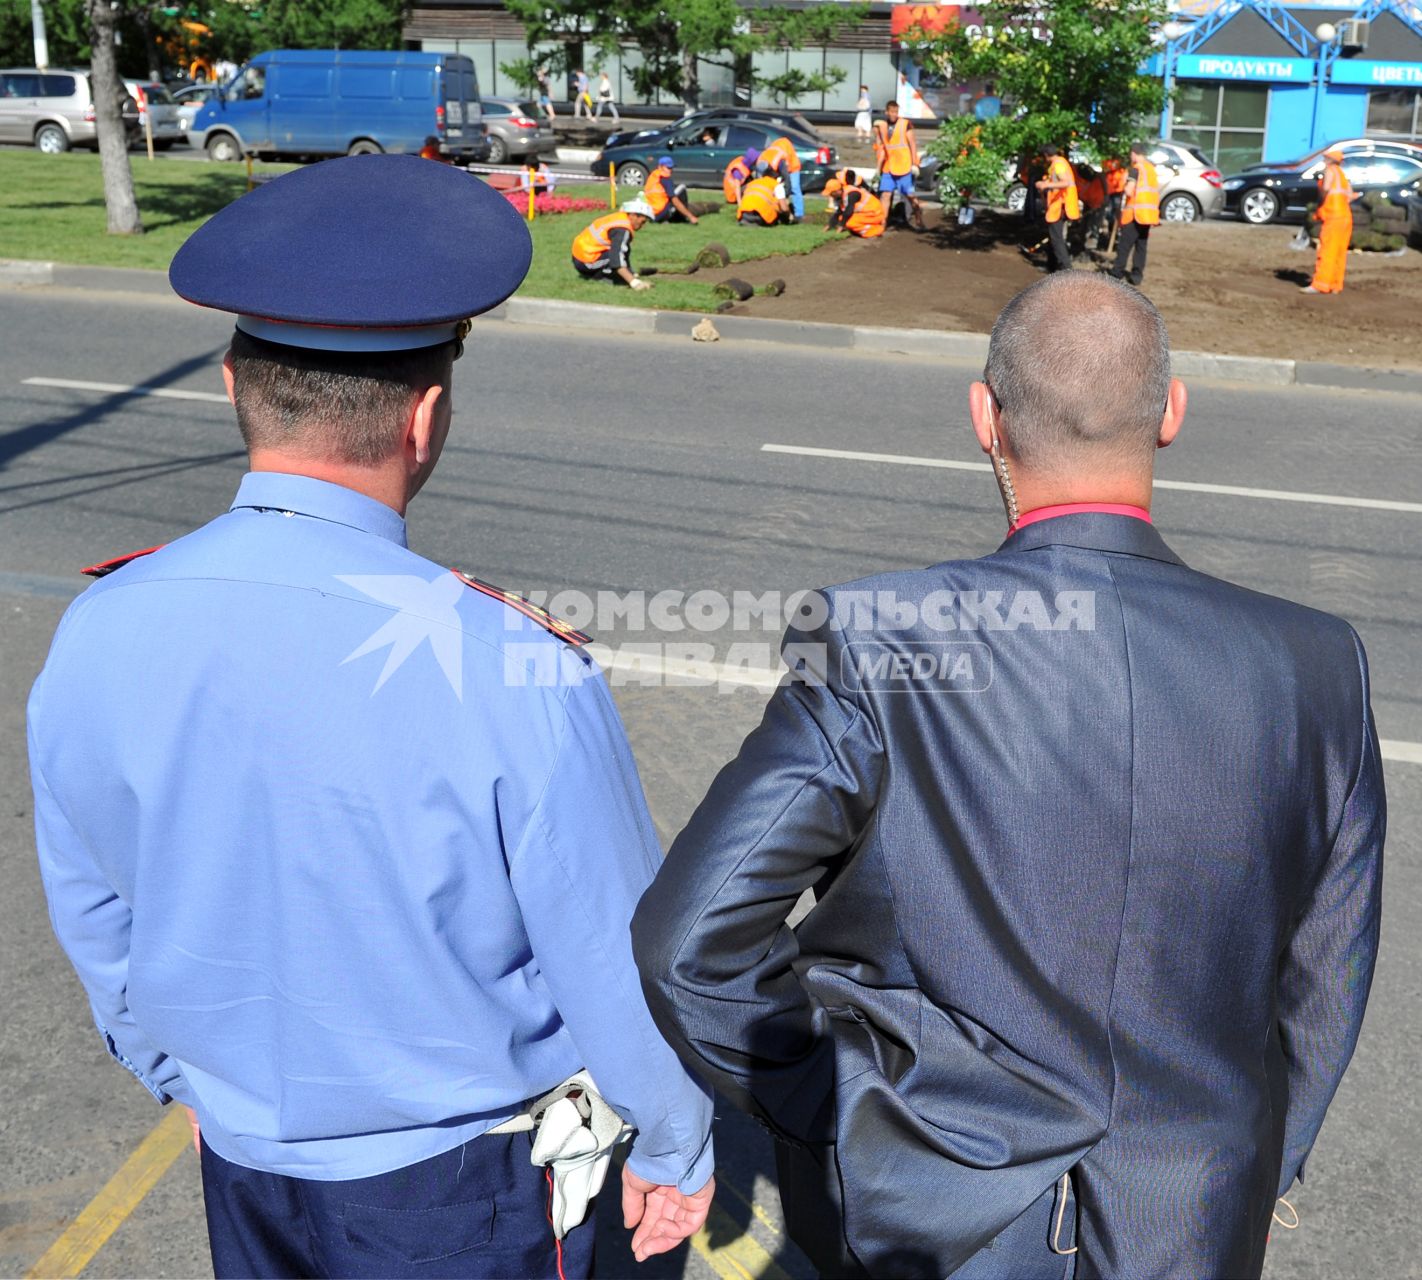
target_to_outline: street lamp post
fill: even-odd
[[[1166,42],[1162,53],[1164,97],[1160,123],[1160,137],[1167,139],[1172,138],[1173,115],[1171,99],[1175,83],[1176,43],[1188,29],[1184,24],[1171,20],[1164,24],[1160,31]]]
[[[1316,61],[1309,145],[1310,151],[1321,145],[1320,137],[1322,130],[1322,112],[1327,80],[1332,59],[1329,53],[1335,49],[1338,32],[1334,24],[1322,21],[1313,31],[1320,44]]]
[[[35,66],[42,70],[47,69],[49,58],[45,22],[40,0],[31,0],[31,9]]]

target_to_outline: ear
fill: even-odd
[[[969,391],[969,403],[970,415],[975,435],[984,453],[991,453],[994,440],[997,436],[997,407],[991,391],[984,382],[978,381],[971,384]]]
[[[235,383],[230,349],[224,354],[222,365],[223,379],[228,400],[235,408]]]
[[[411,410],[405,436],[407,451],[412,463],[411,470],[416,470],[428,463],[431,455],[431,443],[434,436],[436,406],[445,389],[437,384],[426,389],[415,402]]]
[[[1186,414],[1188,397],[1185,385],[1178,379],[1172,379],[1161,427],[1157,441],[1157,448],[1166,448],[1172,443],[1178,434]]]

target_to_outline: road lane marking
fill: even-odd
[[[731,1182],[722,1179],[717,1182],[717,1188],[726,1190],[748,1207],[754,1215],[771,1234],[778,1238],[783,1234],[780,1227],[762,1207]]]
[[[224,394],[171,388],[98,382],[44,377],[31,377],[23,380],[24,385],[122,395],[145,396],[228,404],[228,397]]]
[[[25,1280],[66,1280],[78,1276],[120,1225],[126,1220],[186,1148],[192,1145],[192,1130],[183,1107],[172,1104],[167,1115],[149,1133],[118,1170],[28,1272]]]
[[[1386,761],[1416,764],[1422,764],[1422,743],[1383,739],[1379,742],[1381,758]]]
[[[713,1201],[704,1225],[691,1239],[691,1245],[722,1280],[790,1280],[789,1276],[750,1233],[748,1228],[743,1228]],[[718,1245],[712,1243],[714,1238],[725,1242]]]
[[[1288,491],[1218,484],[1157,479],[1154,488],[1228,496],[1422,514],[1422,503],[1396,500]],[[993,469],[989,463],[960,461],[926,457],[875,453],[767,443],[761,446],[761,452],[928,468],[989,472]]]

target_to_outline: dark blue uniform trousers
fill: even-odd
[[[306,1180],[252,1170],[226,1161],[203,1144],[201,1158],[205,1205],[215,1277],[530,1278],[556,1280],[559,1260],[548,1213],[550,1188],[544,1170],[530,1164],[531,1136],[523,1133],[482,1136],[439,1156],[382,1175],[343,1181]],[[595,1225],[592,1215],[562,1241],[562,1275],[568,1280],[584,1280],[592,1271]]]

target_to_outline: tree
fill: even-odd
[[[744,8],[734,0],[569,0],[506,0],[506,7],[524,23],[529,45],[552,41],[580,40],[589,42],[605,56],[612,56],[623,44],[638,47],[644,61],[630,72],[639,94],[651,98],[658,90],[681,98],[689,110],[700,103],[700,61],[731,69],[739,79],[784,101],[834,88],[846,75],[842,68],[828,67],[823,74],[789,71],[775,76],[755,73],[751,60],[756,53],[830,43],[840,30],[861,21],[868,11],[867,3],[820,3],[801,9],[774,7]],[[532,60],[522,60],[500,68],[525,87],[531,88]],[[560,70],[567,70],[567,56],[549,59]]]
[[[957,80],[992,81],[1005,103],[1003,115],[980,122],[971,116],[945,119],[930,150],[941,159],[940,180],[946,198],[956,191],[969,191],[982,198],[997,199],[1004,193],[1007,165],[1049,143],[1078,147],[1094,157],[1123,154],[1130,141],[1157,119],[1166,100],[1162,81],[1141,70],[1157,46],[1159,28],[1168,15],[1165,0],[1056,0],[1044,14],[1040,5],[1016,0],[984,0],[978,5],[981,27],[953,27],[935,35],[911,31],[903,42],[922,63],[940,65]]]
[[[121,81],[117,64],[115,36],[117,14],[110,0],[85,0],[90,24],[91,66],[90,71],[109,234],[140,235],[144,229],[136,201],[127,147],[128,143],[122,108],[127,92]]]

